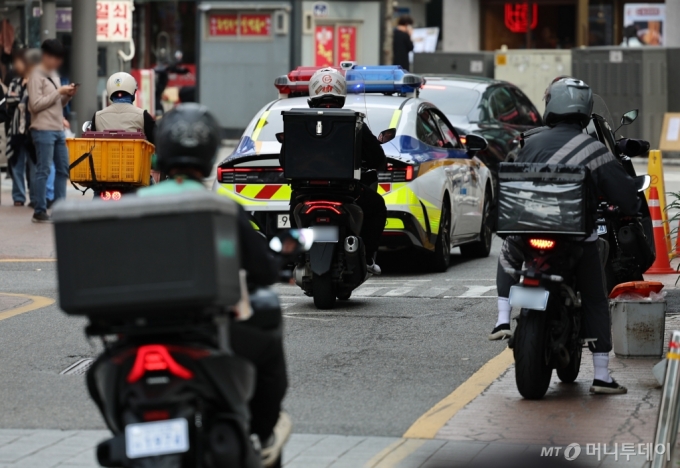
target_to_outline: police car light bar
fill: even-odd
[[[347,63],[343,63],[341,67],[332,67],[345,74],[347,82],[347,92],[356,94],[367,93],[376,93],[391,94],[395,93],[404,94],[412,93],[424,84],[424,79],[417,75],[410,74],[399,66],[368,66],[352,65],[350,69]],[[275,85],[282,97],[292,95],[299,96],[308,95],[309,82],[312,76],[321,67],[299,67],[286,75],[276,78]]]

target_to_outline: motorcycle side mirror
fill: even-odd
[[[392,140],[396,137],[396,128],[391,128],[389,129],[383,130],[377,137],[378,141],[382,144],[384,144]]]
[[[92,122],[93,121],[87,121],[83,123],[82,128],[82,132],[86,132],[90,130]]]
[[[634,109],[634,110],[629,111],[624,114],[623,115],[621,119],[621,126],[629,125],[631,124],[637,119],[638,115],[638,109]]]
[[[283,144],[284,140],[284,132],[280,132],[275,134],[276,139],[279,143]]]
[[[650,176],[646,174],[646,175],[639,176],[635,178],[635,182],[637,191],[640,192],[646,191],[650,186],[651,184],[651,178]]]
[[[486,150],[488,146],[487,140],[482,136],[470,133],[466,135],[466,142],[465,144],[468,151],[474,153]]]

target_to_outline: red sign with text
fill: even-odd
[[[242,14],[240,17],[240,34],[243,36],[269,36],[271,33],[271,23],[272,19],[270,14]]]
[[[238,32],[238,14],[212,14],[209,18],[209,33],[211,37],[232,36],[236,36]]]
[[[315,35],[315,66],[321,67],[332,66],[334,65],[335,33],[334,26],[316,26]]]
[[[356,61],[356,34],[357,30],[355,26],[338,26],[338,58],[340,62],[345,61]]]
[[[511,31],[517,33],[525,33],[528,31],[529,17],[529,3],[505,3],[505,13],[504,18],[506,27]],[[538,5],[535,3],[531,3],[531,29],[536,29],[538,22]]]

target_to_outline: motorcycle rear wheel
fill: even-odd
[[[569,364],[565,367],[556,369],[556,372],[560,380],[564,383],[573,383],[577,378],[579,374],[582,355],[582,347],[579,342],[576,347],[570,354],[570,360]]]
[[[549,387],[553,369],[546,363],[546,312],[540,311],[528,311],[522,310],[515,333],[513,351],[515,362],[515,371],[516,385],[519,392],[524,398],[534,400],[543,398]]]
[[[335,308],[336,298],[335,290],[331,273],[329,272],[322,275],[313,274],[313,278],[312,287],[314,303],[317,308],[323,310],[331,309]]]

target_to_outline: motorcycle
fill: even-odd
[[[524,256],[524,266],[522,270],[506,269],[507,274],[520,276],[520,283],[511,287],[509,299],[511,306],[521,308],[516,330],[509,343],[515,357],[515,379],[518,390],[525,399],[541,399],[547,391],[554,368],[561,382],[570,383],[576,380],[580,370],[582,350],[588,340],[582,333],[582,320],[581,297],[576,284],[575,269],[583,253],[582,239],[593,229],[588,222],[588,210],[582,210],[590,196],[588,192],[588,173],[584,167],[557,165],[536,165],[517,164],[501,166],[501,177],[511,181],[505,186],[501,179],[500,192],[501,204],[507,190],[514,201],[518,222],[531,227],[552,225],[552,229],[544,229],[542,233],[519,233],[514,239]],[[633,233],[636,242],[646,242],[641,223],[649,214],[648,210],[633,218],[621,216],[614,207],[602,202],[599,207],[598,230],[601,234],[597,241],[599,259],[603,268],[615,264],[618,249],[624,253],[629,252],[621,241],[625,230],[639,229],[640,233]],[[597,136],[606,140],[611,150],[617,144],[607,120],[599,114],[593,114],[591,124]],[[635,177],[639,197],[649,184],[649,176]],[[581,237],[559,230],[570,223],[569,229],[581,231]],[[630,162],[620,151],[615,155],[634,171]],[[634,120],[633,112],[625,115],[622,123]],[[619,145],[635,144],[644,148],[644,143],[624,143]],[[530,184],[525,184],[529,177],[534,177]],[[564,184],[556,191],[554,184]],[[507,177],[504,172],[515,172]],[[523,166],[512,169],[507,166]],[[612,245],[606,237],[609,233]],[[600,226],[608,228],[605,233]]]
[[[306,295],[313,297],[315,306],[320,309],[333,309],[337,300],[349,300],[351,293],[373,275],[368,271],[364,244],[360,236],[364,214],[355,201],[362,190],[375,190],[378,180],[376,172],[362,169],[361,184],[356,179],[323,181],[304,179],[292,179],[291,184],[295,198],[290,204],[294,207],[292,211],[297,227],[307,229],[313,233],[313,244],[297,263],[294,270],[295,283],[302,288]],[[396,129],[388,129],[379,134],[378,139],[382,145],[396,138]]]
[[[624,138],[616,140],[616,132],[624,126],[632,124],[638,118],[638,110],[633,110],[623,114],[617,129],[612,129],[613,120],[604,100],[595,94],[593,114],[586,131],[605,145],[619,161],[630,176],[637,179],[638,187],[638,196],[640,200],[640,212],[637,218],[624,217],[619,213],[617,207],[602,201],[599,208],[600,216],[597,223],[598,236],[605,242],[608,249],[607,261],[604,267],[607,291],[611,292],[617,284],[633,281],[642,281],[644,272],[652,265],[656,257],[651,216],[644,192],[652,182],[648,175],[638,178],[631,158],[648,153],[650,145],[648,141]]]

